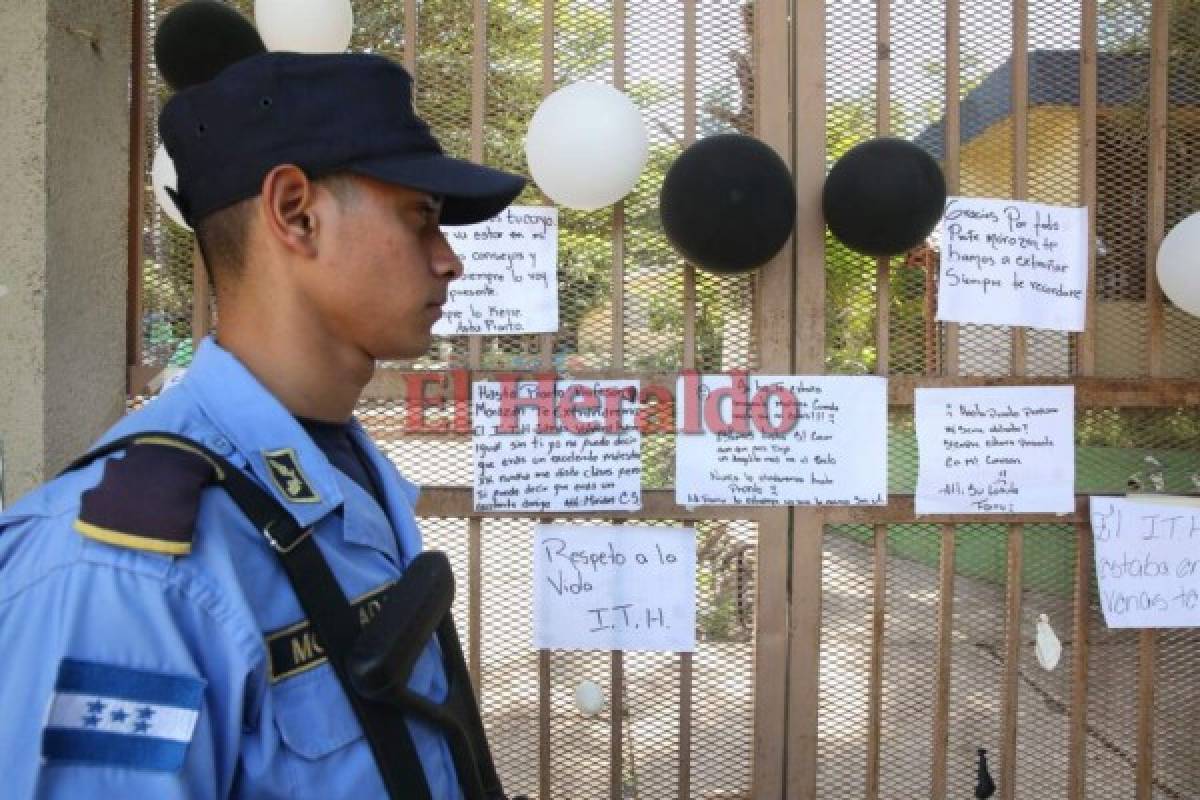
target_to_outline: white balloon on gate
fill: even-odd
[[[1200,212],[1195,212],[1174,226],[1163,240],[1157,255],[1156,268],[1159,285],[1171,302],[1183,311],[1200,317]]]
[[[626,95],[607,84],[585,81],[563,87],[545,98],[531,120],[525,142],[526,155],[532,177],[544,194],[560,205],[579,210],[594,210],[610,205],[624,197],[635,185],[648,157],[648,138],[640,111]]]
[[[152,186],[157,203],[162,210],[173,222],[187,230],[191,230],[172,198],[166,191],[166,187],[177,190],[177,174],[174,164],[165,147],[160,144],[155,151],[151,167]]]
[[[256,0],[254,10],[256,27],[268,50],[307,53],[341,53],[347,49],[353,32],[353,12],[350,0]]]

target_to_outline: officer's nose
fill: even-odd
[[[435,240],[432,255],[433,269],[438,276],[450,281],[460,278],[463,274],[463,264],[451,248],[443,233],[439,230]]]

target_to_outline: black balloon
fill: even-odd
[[[170,87],[178,90],[210,80],[228,66],[247,57],[267,51],[255,27],[238,11],[217,0],[192,0],[177,7],[167,14],[158,27],[154,44],[154,56],[159,72]]]
[[[688,147],[667,171],[660,193],[660,211],[666,235],[675,248],[688,260],[698,267],[715,272],[732,273],[751,270],[769,261],[783,246],[792,232],[796,211],[795,188],[786,164],[769,146],[752,137],[736,134],[722,134],[705,138]]]
[[[836,163],[826,179],[822,203],[825,219],[832,234],[850,249],[870,256],[889,256],[906,252],[921,243],[933,229],[942,215],[946,197],[945,179],[937,163],[929,154],[913,143],[896,138],[878,138],[860,144],[846,152]]]

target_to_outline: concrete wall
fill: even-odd
[[[130,72],[130,0],[5,0],[0,3],[0,206],[0,443],[4,458],[4,498],[6,505],[60,468],[122,414],[124,399],[129,76]]]

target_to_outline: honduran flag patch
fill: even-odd
[[[47,761],[73,762],[113,765],[146,770],[177,771],[181,768],[198,719],[205,682],[198,677],[171,674],[74,659],[64,659],[60,666],[43,733],[42,754]]]

